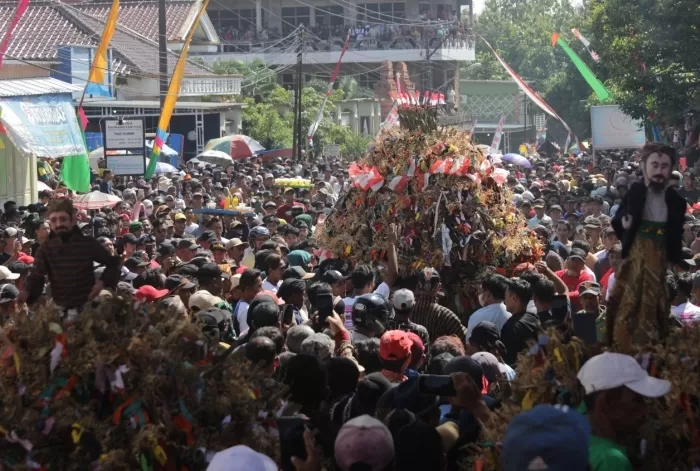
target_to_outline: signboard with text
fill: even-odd
[[[642,148],[646,142],[646,138],[643,123],[630,117],[620,110],[617,105],[609,105],[607,106],[595,106],[591,107],[591,119],[592,139],[595,150],[614,149],[637,148]]]
[[[123,119],[104,120],[104,149],[107,167],[113,171],[115,175],[126,175],[137,176],[144,175],[146,168],[145,131],[144,118]]]

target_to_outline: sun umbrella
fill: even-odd
[[[156,167],[155,174],[172,173],[177,173],[180,171],[179,170],[170,164],[163,162],[158,162],[156,163]]]
[[[513,153],[502,155],[501,159],[503,162],[507,162],[526,168],[531,169],[532,165],[528,159],[522,155]]]
[[[164,144],[161,149],[161,155],[169,157],[173,157],[178,155],[177,151]],[[145,146],[151,151],[153,147],[153,141],[145,141]]]
[[[230,165],[233,161],[232,157],[226,153],[218,150],[206,150],[199,155],[195,158],[200,162],[204,162],[217,165],[223,166]]]
[[[216,150],[224,152],[229,155],[232,159],[241,159],[251,157],[264,150],[264,147],[257,141],[245,135],[232,135],[210,140],[205,146],[205,150]]]
[[[37,184],[37,189],[40,193],[42,191],[46,191],[53,192],[54,190],[45,183],[40,181],[38,181]]]
[[[76,208],[88,210],[100,209],[104,207],[111,207],[122,201],[119,197],[114,195],[103,193],[99,191],[94,191],[89,193],[73,197],[73,204]]]

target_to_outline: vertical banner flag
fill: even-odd
[[[470,130],[469,133],[470,136],[473,136],[475,132],[477,124],[477,118],[474,118],[472,122],[472,125]]]
[[[595,62],[599,62],[600,58],[599,55],[595,51],[591,49],[589,40],[583,36],[577,28],[572,28],[572,32],[577,39],[582,43],[591,56]]]
[[[86,93],[93,95],[106,96],[110,95],[108,88],[104,86],[105,76],[105,71],[108,70],[107,55],[110,42],[116,28],[119,12],[119,0],[113,0],[112,6],[106,22],[102,37],[96,51],[94,59],[91,66],[87,83],[82,97],[80,101],[79,108],[82,106],[83,99]]]
[[[572,132],[570,128],[556,112],[553,108],[552,108],[514,71],[496,52],[490,44],[483,37],[479,36],[479,37],[487,46],[492,52],[499,62],[517,84],[522,91],[541,109],[548,114],[560,121],[567,131]]]
[[[567,136],[565,143],[564,150],[564,154],[566,154],[568,153],[571,140],[571,133],[568,133]]]
[[[13,17],[0,43],[0,66],[1,68],[5,56],[11,44],[15,29],[28,8],[30,0],[19,0]]]
[[[148,181],[154,174],[162,147],[164,146],[168,136],[167,129],[176,104],[180,89],[188,54],[190,44],[195,31],[203,14],[208,6],[209,0],[204,0],[187,36],[183,47],[172,75],[165,100],[161,112],[157,130],[149,160],[148,166],[144,176]]]
[[[497,153],[500,147],[501,137],[502,137],[503,125],[505,124],[506,118],[505,114],[502,114],[500,119],[498,125],[496,132],[494,135],[489,152],[490,154]]]
[[[609,92],[583,61],[568,45],[560,36],[558,33],[553,33],[551,40],[553,48],[558,44],[566,53],[570,58],[588,84],[596,94],[601,101],[607,100],[610,96]]]
[[[313,146],[313,138],[322,120],[325,107],[328,100],[333,91],[333,87],[339,73],[341,62],[348,48],[351,31],[351,29],[349,29],[346,36],[345,42],[335,68],[329,82],[324,99],[318,111],[316,119],[309,128],[307,138],[309,146]]]

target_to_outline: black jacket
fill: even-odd
[[[634,182],[622,202],[611,223],[622,244],[622,258],[627,257],[635,237],[641,225],[647,193],[647,186],[640,182]],[[686,201],[672,188],[666,188],[665,199],[668,209],[668,217],[666,225],[666,251],[668,261],[672,263],[680,263],[682,258],[682,242],[684,219],[687,207]],[[629,230],[625,230],[622,224],[622,218],[626,215],[632,216],[632,223]]]

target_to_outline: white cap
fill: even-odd
[[[591,358],[584,364],[576,376],[584,387],[586,394],[613,389],[624,386],[645,397],[655,398],[663,396],[670,391],[671,385],[669,381],[655,378],[648,375],[632,356],[616,353],[607,352]]]
[[[415,297],[413,292],[407,289],[399,289],[394,293],[393,298],[393,305],[395,309],[401,310],[405,310],[413,308],[415,301]]]
[[[0,265],[0,281],[6,281],[17,280],[20,276],[20,274],[14,273],[9,270],[6,266]]]
[[[190,298],[188,303],[191,310],[194,306],[199,310],[204,310],[214,306],[222,301],[222,299],[204,290],[201,290],[194,293]]]
[[[219,452],[215,454],[206,471],[279,471],[276,463],[269,457],[263,454],[259,453],[244,445],[238,445]]]

